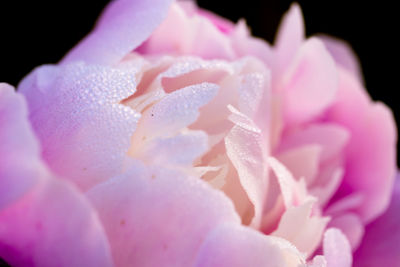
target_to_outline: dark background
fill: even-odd
[[[16,85],[20,79],[37,65],[56,62],[73,46],[91,30],[96,19],[108,0],[87,1],[83,0],[57,1],[0,1],[0,81]],[[348,41],[360,57],[367,87],[374,100],[382,100],[394,110],[397,121],[400,121],[400,108],[397,104],[398,98],[396,94],[400,84],[395,80],[399,75],[399,49],[398,44],[395,40],[399,32],[397,18],[394,7],[387,1],[360,1],[361,5],[352,0],[296,1],[301,5],[305,18],[307,34],[325,33],[339,37]],[[288,9],[292,0],[248,0],[244,1],[224,0],[198,0],[199,5],[234,21],[244,17],[255,35],[266,39],[271,42],[274,36],[282,14]]]

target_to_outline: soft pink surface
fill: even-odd
[[[29,125],[24,99],[9,86],[0,84],[0,190],[0,257],[13,266],[112,266],[112,261],[109,249],[109,245],[100,222],[87,199],[72,186],[66,182],[52,177],[46,169],[39,156],[37,142]]]
[[[352,252],[360,245],[354,263],[384,254],[391,264],[393,250],[383,249],[374,254],[368,252],[375,239],[388,236],[384,224],[393,222],[398,231],[398,219],[392,212],[396,207],[397,196],[383,219],[373,222],[389,205],[396,170],[395,159],[396,130],[392,114],[387,107],[370,99],[363,86],[357,59],[346,45],[334,39],[313,37],[306,39],[300,6],[294,4],[284,18],[273,46],[252,37],[243,20],[235,24],[198,8],[192,3],[172,3],[160,0],[118,0],[109,4],[93,32],[68,54],[60,64],[38,67],[19,84],[19,96],[5,85],[0,85],[0,246],[0,257],[15,265],[66,266],[275,266],[351,267]],[[397,234],[387,239],[390,245],[396,243]],[[22,94],[29,105],[27,113]]]
[[[400,178],[398,175],[395,185],[390,206],[383,215],[366,227],[366,233],[362,241],[361,245],[355,253],[354,258],[354,266],[359,267],[398,266],[400,262],[400,250],[399,246],[400,242],[400,231],[399,227],[400,223]]]
[[[164,19],[169,6],[173,0],[118,0],[110,3],[103,13],[94,30],[66,55],[62,62],[67,63],[80,60],[90,63],[105,64],[114,64],[121,60],[124,56],[137,47],[150,36],[159,23]]]

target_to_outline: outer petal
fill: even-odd
[[[220,223],[229,222],[240,223],[240,219],[237,215],[232,204],[227,197],[197,178],[185,176],[177,172],[170,171],[157,167],[146,167],[137,161],[127,173],[97,186],[88,192],[89,197],[98,211],[112,246],[112,251],[115,262],[118,266],[191,266],[203,240],[211,229]]]
[[[400,242],[400,195],[400,178],[398,175],[393,193],[391,203],[388,209],[383,215],[366,227],[365,234],[360,247],[356,252],[354,258],[354,267],[369,267],[392,266],[399,266],[400,260],[400,250],[399,246]]]
[[[315,38],[310,38],[302,44],[293,60],[284,73],[277,88],[278,90],[282,90],[283,98],[283,110],[286,123],[298,123],[308,121],[315,118],[323,112],[335,99],[338,83],[338,76],[336,66],[334,61],[325,48],[322,42]]]
[[[329,224],[329,227],[333,227],[341,230],[346,236],[350,244],[353,251],[358,247],[361,241],[364,234],[364,226],[357,215],[350,213],[345,213],[338,216],[334,216],[332,220]]]
[[[303,42],[305,37],[304,20],[303,22],[302,12],[299,5],[295,3],[291,6],[289,11],[285,15],[282,21],[278,31],[275,43],[276,48],[276,56],[275,63],[277,73],[273,73],[273,75],[278,75],[284,71],[288,66],[293,59],[299,48]]]
[[[137,51],[144,54],[196,55],[206,59],[224,58],[225,59],[234,59],[235,55],[228,36],[223,32],[208,18],[201,15],[194,14],[193,16],[189,16],[179,4],[172,4],[166,20],[155,30],[151,36]]]
[[[196,267],[212,267],[216,266],[223,267],[240,267],[255,266],[264,267],[268,266],[285,267],[297,267],[305,261],[295,247],[285,240],[275,237],[268,236],[252,229],[230,223],[232,224],[222,224],[209,234],[201,248],[196,261]]]
[[[101,17],[95,29],[63,59],[62,63],[67,63],[73,61],[83,60],[89,63],[108,64],[114,64],[121,60],[127,54],[139,46],[142,42],[146,40],[166,16],[171,0],[118,0],[110,3]]]
[[[98,182],[118,174],[122,171],[123,162],[130,145],[130,138],[135,129],[139,114],[129,108],[119,104],[120,101],[134,93],[136,89],[135,78],[135,72],[94,65],[86,65],[82,63],[75,63],[59,67],[53,66],[41,66],[21,82],[18,90],[25,95],[28,103],[32,125],[40,140],[43,151],[42,155],[50,167],[56,174],[72,180],[79,185],[82,189],[86,189]]]
[[[38,180],[44,171],[39,160],[40,153],[38,143],[31,131],[31,127],[27,119],[27,109],[24,100],[22,96],[14,92],[14,88],[5,84],[0,84],[0,211],[6,206],[16,200],[29,190]]]
[[[98,219],[86,199],[74,188],[65,182],[49,177],[47,170],[40,159],[38,146],[27,119],[26,107],[22,97],[14,92],[11,87],[1,84],[0,89],[0,227],[0,257],[13,266],[112,266],[111,258],[107,240]]]
[[[351,136],[345,151],[345,173],[342,184],[334,198],[337,199],[352,193],[360,193],[364,195],[365,199],[362,203],[356,210],[364,223],[369,222],[383,211],[388,205],[395,175],[396,167],[396,147],[397,135],[393,115],[387,107],[380,103],[373,103],[369,98],[365,90],[357,79],[345,70],[340,69],[340,84],[337,98],[335,102],[328,112],[326,119],[342,125],[349,131]]]
[[[358,58],[348,43],[342,40],[332,37],[324,35],[320,35],[319,38],[323,41],[325,46],[333,57],[336,63],[351,73],[361,81],[363,81],[362,71],[361,68],[360,63]]]
[[[320,157],[320,161],[325,161],[331,159],[339,154],[344,148],[348,142],[350,134],[346,129],[340,125],[332,123],[326,123],[324,124],[310,124],[300,130],[294,131],[284,137],[281,142],[279,149],[279,151],[286,151],[306,145],[319,145],[321,148]]]
[[[352,257],[350,245],[345,236],[341,231],[334,228],[329,228],[325,233],[323,243],[323,250],[325,258],[327,263],[327,267],[352,267]]]
[[[57,180],[53,178],[45,178],[32,190],[19,200],[0,212],[0,257],[13,266],[99,266],[113,266],[107,239],[103,229],[94,211],[84,197],[74,188],[65,181]]]

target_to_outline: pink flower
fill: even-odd
[[[328,36],[305,38],[300,8],[294,4],[283,20],[274,46],[251,36],[244,21],[234,24],[196,6],[191,2],[175,2],[163,0],[117,0],[109,5],[94,30],[58,64],[38,67],[21,82],[17,93],[4,83],[0,86],[0,258],[14,266],[294,266],[375,266],[382,263],[392,267],[400,261],[395,244],[400,242],[400,218],[397,213],[399,193],[397,181],[389,209],[396,172],[395,154],[396,130],[391,112],[384,105],[371,101],[364,88],[357,60],[347,45]]]

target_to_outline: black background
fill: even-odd
[[[72,47],[91,30],[96,19],[108,0],[87,1],[83,0],[57,1],[0,1],[0,81],[16,85],[20,79],[37,65],[48,63],[55,63]],[[397,121],[400,121],[400,108],[397,103],[399,99],[396,94],[400,84],[397,80],[399,69],[399,47],[396,39],[399,32],[397,19],[393,2],[385,1],[336,1],[305,1],[296,1],[301,5],[305,18],[307,34],[325,33],[339,37],[348,41],[360,57],[367,87],[373,99],[382,101],[389,105],[394,111]],[[199,5],[234,21],[244,17],[255,35],[266,39],[271,42],[274,36],[282,14],[288,9],[292,1],[280,0],[248,0],[244,1],[224,0],[198,0]]]

